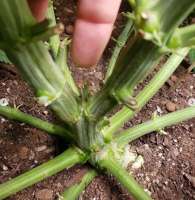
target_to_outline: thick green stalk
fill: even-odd
[[[86,116],[83,112],[83,114],[80,119],[77,123],[75,128],[76,128],[75,132],[77,133],[77,143],[81,149],[84,149],[88,151],[95,151],[101,147],[104,143],[104,141],[102,137],[102,135],[100,135],[96,128],[96,121],[95,121],[88,116]]]
[[[58,53],[56,58],[56,62],[61,69],[62,72],[66,80],[71,88],[78,97],[80,95],[80,93],[77,87],[70,70],[68,66],[68,46],[70,42],[71,41],[67,38],[65,38],[64,41],[61,42],[58,49]]]
[[[168,42],[167,47],[171,49],[174,49],[184,47],[193,47],[195,44],[195,25],[193,24],[194,25],[190,25],[185,27],[179,28],[175,31],[173,35]]]
[[[14,43],[19,42],[21,42],[25,41],[21,38],[25,37],[29,37],[30,35],[30,28],[34,26],[36,24],[36,20],[34,19],[28,6],[26,0],[21,0],[19,4],[17,0],[1,0],[0,3],[0,23],[1,27],[0,32],[0,41],[5,42],[10,42]]]
[[[79,96],[79,91],[75,83],[70,70],[69,71],[67,60],[68,60],[67,56],[68,52],[68,46],[70,42],[71,41],[67,38],[64,39],[61,43],[59,35],[55,35],[55,36],[49,38],[49,44],[57,64],[61,69],[64,76],[72,90],[76,93],[75,94]],[[56,24],[56,20],[54,11],[53,2],[51,1],[50,0],[49,5],[47,12],[47,17],[50,21],[51,19],[51,26],[55,26]]]
[[[80,197],[79,196],[84,190],[91,182],[97,175],[96,171],[92,170],[89,170],[82,178],[82,180],[78,183],[65,190],[63,194],[60,196],[59,200],[76,200]]]
[[[69,131],[65,128],[61,126],[50,123],[22,112],[20,110],[6,106],[0,106],[0,115],[1,115],[9,119],[24,123],[28,124],[32,126],[40,129],[47,132],[47,133],[60,136],[64,138],[68,141],[73,140],[73,137]]]
[[[178,0],[170,0],[167,4],[167,1],[159,0],[157,4],[158,9],[156,11],[159,12],[159,20],[161,28],[161,31],[165,34],[167,34],[167,32],[172,33],[183,21],[194,9],[195,7],[195,1],[193,0],[181,0],[179,4],[178,5]],[[155,11],[156,7],[154,5],[153,10]],[[151,1],[152,3],[152,0]]]
[[[144,190],[129,173],[117,162],[115,157],[114,156],[112,151],[110,152],[101,153],[104,155],[100,156],[100,160],[97,163],[101,168],[105,169],[110,173],[116,177],[116,178],[128,191],[136,200],[152,200],[152,199]]]
[[[8,57],[17,67],[24,77],[31,85],[34,88],[39,99],[45,106],[50,106],[62,120],[70,123],[74,123],[78,119],[79,115],[79,107],[77,102],[77,98],[74,92],[70,87],[68,83],[65,79],[63,74],[60,69],[53,60],[43,42],[33,42],[31,43],[30,39],[34,37],[32,34],[32,29],[36,24],[34,19],[31,14],[27,4],[25,0],[21,0],[19,5],[17,0],[0,0],[0,26],[3,27],[0,31],[0,38],[6,45],[4,49]]]
[[[129,39],[125,49],[122,51],[120,56],[116,63],[115,67],[112,74],[101,91],[90,100],[89,105],[89,113],[95,116],[97,120],[98,120],[107,113],[112,110],[114,106],[118,103],[124,104],[131,108],[135,109],[138,105],[136,103],[135,99],[132,98],[134,88],[139,82],[143,80],[148,73],[153,69],[162,55],[167,42],[173,32],[176,28],[187,16],[192,10],[195,6],[194,0],[182,0],[180,4],[178,4],[177,0],[171,0],[168,4],[163,1],[157,1],[160,3],[156,9],[160,12],[160,22],[159,33],[163,32],[161,42],[153,41],[146,41],[138,34],[134,37]],[[149,9],[149,13],[148,14],[156,14],[154,13],[150,13],[154,11]],[[146,16],[146,13],[142,13],[141,17]],[[147,0],[142,2],[147,4]],[[170,14],[170,9],[172,9]],[[162,8],[160,7],[162,4]]]
[[[105,83],[107,80],[111,75],[114,69],[114,67],[116,63],[118,57],[121,51],[121,50],[125,45],[128,39],[132,32],[133,28],[133,22],[130,18],[126,23],[125,27],[122,32],[118,38],[116,42],[116,46],[113,51],[112,56],[109,62],[105,78]]]
[[[48,177],[53,175],[65,169],[65,168],[69,168],[73,166],[78,163],[83,163],[86,159],[86,157],[84,153],[79,150],[74,148],[70,148],[60,155],[53,159],[27,172],[0,185],[0,199],[3,199],[11,195],[15,194],[15,193],[24,189],[38,182],[43,180]]]
[[[63,75],[64,73],[65,78],[69,84],[72,90],[79,96],[79,92],[77,87],[75,83],[70,70],[69,71],[67,60],[68,60],[67,56],[68,52],[68,46],[70,42],[71,41],[67,39],[69,38],[65,38],[64,41],[60,42],[60,38],[59,35],[52,36],[54,37],[49,38],[49,44],[52,51],[56,60],[56,62],[59,66],[61,68]],[[47,17],[50,21],[51,19],[51,26],[55,26],[56,24],[56,20],[54,11],[53,2],[51,1],[50,0],[49,5],[47,12]]]
[[[147,86],[140,92],[136,98],[139,109],[136,111],[138,111],[153,97],[169,78],[179,65],[185,57],[187,54],[189,50],[187,49],[182,49],[177,52],[177,53],[172,55],[163,66],[160,70],[153,78]],[[107,140],[109,140],[112,138],[112,134],[116,132],[125,122],[134,116],[135,112],[127,107],[123,107],[123,108],[109,119],[110,122],[108,126],[105,127],[102,131],[102,133]]]
[[[158,60],[160,55],[158,49],[160,49],[151,42],[142,40],[139,36],[135,41],[129,40],[124,50],[121,54],[117,62],[113,72],[109,79],[108,79],[104,88],[96,95],[90,100],[89,107],[89,112],[93,115],[98,119],[114,108],[118,103],[124,104],[131,107],[131,101],[133,94],[133,90],[136,84],[141,80],[143,80],[146,75],[156,64]],[[127,56],[128,54],[128,59],[123,57]],[[129,59],[129,56],[131,56],[131,59]]]
[[[49,38],[49,44],[51,49],[54,56],[54,58],[56,58],[58,53],[58,51],[60,44],[60,38],[57,34],[56,36],[51,36],[53,37]],[[56,25],[56,20],[53,6],[53,2],[51,1],[50,0],[49,4],[46,16],[47,16],[47,17],[51,22],[51,24],[49,25],[54,26]]]
[[[73,123],[78,120],[79,114],[79,109],[75,94],[74,93],[65,79],[60,69],[53,61],[51,57],[47,51],[46,48],[42,42],[31,44],[23,46],[24,45],[20,45],[13,49],[7,49],[6,52],[10,60],[15,64],[22,74],[23,76],[35,90],[40,102],[41,103],[52,108],[59,117],[63,120],[67,122]]]
[[[44,27],[44,22],[43,24],[41,23],[40,22],[40,27],[41,25],[45,28],[42,32],[38,32],[35,34],[32,33],[32,37],[28,40],[30,41],[25,41],[25,43],[31,42],[32,44],[32,42],[43,41],[47,41],[49,38],[54,36],[57,35],[61,34],[64,30],[64,28],[63,24],[60,23],[54,26],[50,27]],[[47,20],[46,21],[47,23]],[[36,29],[36,26],[35,27]]]
[[[181,122],[195,117],[195,106],[192,106],[179,111],[162,116],[157,117],[154,119],[138,125],[121,132],[121,133],[114,138],[115,142],[119,145],[121,145],[123,146],[134,140],[135,140],[141,137],[142,136],[157,130],[160,130],[166,127],[166,126],[170,126]]]
[[[174,29],[180,25],[182,21],[180,19],[184,19],[192,12],[195,7],[195,2],[192,0],[181,0],[179,5],[177,0],[169,0],[169,2],[161,0],[156,1],[150,0],[147,1],[143,0],[129,0],[130,4],[132,5],[133,11],[134,11],[132,15],[135,21],[136,26],[138,30],[143,36],[146,40],[151,40],[158,45],[161,46],[165,45],[167,40],[171,34],[176,30]]]

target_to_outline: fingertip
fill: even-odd
[[[112,31],[112,27],[114,27],[110,24],[96,24],[80,19],[78,19],[76,23],[72,46],[71,48],[71,52],[74,63],[78,66],[83,67],[88,67],[96,65],[101,57],[109,39]]]
[[[78,17],[76,21],[74,35],[73,34],[72,54],[73,60],[77,65],[85,67],[95,65],[99,60],[102,55],[105,48],[109,40],[118,11],[120,6],[121,0],[94,0],[96,1],[88,0],[80,0],[79,2]]]
[[[45,16],[48,6],[48,0],[27,0],[30,8],[34,17],[36,18],[39,23],[41,21],[44,20]]]

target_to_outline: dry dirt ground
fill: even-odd
[[[190,179],[195,176],[195,118],[187,122],[165,129],[168,135],[162,135],[156,132],[146,136],[133,143],[130,148],[138,154],[143,156],[144,160],[143,166],[137,170],[133,170],[133,173],[138,181],[149,191],[155,200],[191,200],[195,199],[195,183]],[[54,157],[65,148],[66,144],[64,144],[59,139],[52,137],[41,131],[24,124],[14,122],[0,117],[0,182],[2,183]],[[133,126],[151,118],[152,114],[156,111],[160,114],[164,114],[188,106],[190,99],[195,98],[195,75],[186,73],[187,62],[183,62],[176,72],[164,86],[134,119],[125,124],[125,128]],[[39,106],[34,98],[33,92],[21,78],[13,67],[1,64],[0,67],[0,99],[5,98],[9,100],[9,105],[18,107],[23,111],[31,114],[45,120],[56,121],[52,113],[43,107]],[[57,199],[58,195],[67,187],[77,182],[90,166],[77,166],[66,170],[31,187],[7,199],[12,200],[52,200]],[[79,200],[128,200],[132,199],[120,185],[111,177],[101,175],[96,178],[86,189]],[[86,79],[92,91],[98,90],[101,86],[106,63],[111,51],[112,43],[111,43],[102,59],[96,68],[92,68],[88,70],[83,70],[76,68],[72,65],[72,69],[75,79],[80,87]],[[73,25],[75,19],[76,5],[77,1],[59,0],[54,2],[57,8],[56,12],[59,20],[65,24],[65,33],[71,37],[74,28]],[[117,34],[121,27],[121,17],[119,14],[117,26],[113,34]],[[147,83],[150,77],[149,77],[140,87]],[[132,171],[130,165],[128,171]]]

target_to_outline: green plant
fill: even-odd
[[[127,24],[118,41],[110,61],[103,88],[97,94],[91,95],[86,88],[79,90],[75,84],[67,65],[67,58],[68,38],[61,42],[58,35],[62,30],[62,25],[56,25],[53,10],[51,4],[47,14],[49,19],[37,24],[32,16],[25,0],[20,0],[20,5],[17,0],[0,0],[0,48],[5,52],[10,61],[14,63],[23,77],[33,88],[40,103],[50,108],[63,123],[63,126],[54,125],[23,113],[14,108],[0,106],[0,114],[10,119],[26,123],[63,138],[70,144],[70,148],[52,160],[17,177],[0,185],[0,199],[3,199],[64,169],[79,163],[90,163],[96,171],[89,171],[78,184],[73,186],[62,194],[61,199],[76,199],[84,188],[95,177],[97,173],[106,172],[114,175],[117,179],[129,192],[135,199],[142,200],[152,199],[122,166],[120,158],[126,144],[152,131],[161,129],[167,126],[195,117],[195,107],[190,107],[152,120],[123,131],[119,133],[119,129],[124,123],[135,115],[144,106],[169,78],[188,53],[190,47],[194,45],[195,37],[195,25],[180,28],[177,28],[195,7],[195,0],[181,0],[179,4],[177,0],[166,1],[162,0],[128,0],[134,12],[125,14],[128,18]],[[156,74],[147,86],[135,96],[134,89],[154,68],[165,54],[170,55],[166,62]],[[124,107],[110,118],[105,117],[119,104]],[[43,42],[49,41],[48,46]]]

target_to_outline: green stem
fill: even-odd
[[[29,7],[26,0],[21,0],[19,4],[17,0],[1,0],[0,3],[0,23],[1,27],[5,27],[0,29],[0,40],[7,42],[15,43],[19,41],[23,41],[22,38],[30,35],[28,30],[36,24],[36,20],[35,19],[32,15]]]
[[[160,130],[167,126],[170,126],[195,117],[195,106],[192,106],[179,111],[162,116],[160,116],[154,119],[141,124],[136,126],[132,128],[130,128],[122,132],[118,135],[116,136],[114,140],[120,145],[125,145],[132,141],[137,139],[147,134],[157,130]]]
[[[98,162],[98,164],[101,168],[105,169],[110,173],[116,177],[117,179],[128,191],[136,200],[152,200],[151,198],[144,190],[129,173],[118,163],[113,155],[113,152],[108,152],[108,153],[103,155]]]
[[[79,114],[79,108],[75,94],[71,89],[69,85],[65,79],[62,73],[60,68],[54,63],[46,48],[42,42],[38,42],[24,46],[20,45],[15,49],[7,49],[7,54],[10,59],[17,67],[22,74],[26,81],[28,81],[30,85],[34,88],[39,99],[39,102],[43,104],[52,108],[52,109],[63,121],[73,123],[78,120]]]
[[[80,152],[80,150],[73,148],[69,148],[69,149],[65,151],[65,152],[53,159],[27,172],[0,185],[0,199],[3,199],[20,191],[38,182],[43,180],[48,177],[53,175],[65,169],[65,168],[69,168],[73,166],[78,163],[83,163],[86,159],[86,157],[84,153]]]
[[[143,3],[144,11],[140,13],[140,17],[148,22],[143,30],[150,31],[150,25],[153,25],[155,14],[159,12],[160,21],[154,21],[157,22],[158,28],[154,26],[154,33],[151,29],[153,35],[156,40],[155,42],[147,41],[143,39],[143,36],[138,33],[132,38],[132,36],[127,43],[126,47],[121,53],[117,61],[112,74],[107,81],[103,89],[90,99],[89,106],[89,113],[94,116],[96,120],[100,120],[103,116],[112,110],[118,103],[127,105],[129,107],[134,109],[138,106],[132,96],[134,96],[133,91],[135,86],[146,77],[146,75],[150,73],[157,63],[160,58],[163,54],[163,47],[165,47],[167,42],[171,35],[174,31],[182,22],[192,10],[194,8],[195,4],[194,0],[182,0],[180,4],[178,4],[177,0],[171,0],[168,7],[167,2],[161,1],[136,1],[139,5]],[[156,4],[157,6],[152,7],[153,10],[150,10],[150,6],[148,7],[148,2],[152,5]],[[145,9],[145,5],[149,10]],[[157,31],[159,35],[156,36]]]
[[[194,25],[190,25],[185,27],[179,28],[175,31],[173,35],[169,41],[167,45],[169,49],[170,48],[176,48],[187,47],[191,47],[195,45],[195,25],[193,24]]]
[[[22,112],[20,110],[6,106],[0,106],[0,115],[1,115],[8,118],[9,119],[17,121],[28,124],[32,126],[47,132],[48,133],[54,135],[58,135],[68,140],[66,141],[73,140],[73,137],[69,131],[65,128],[58,125],[53,124],[42,120],[38,118],[32,116]]]
[[[23,76],[30,84],[35,90],[40,102],[46,106],[50,106],[63,121],[68,122],[72,124],[78,120],[80,110],[75,93],[74,93],[65,79],[63,75],[59,66],[57,66],[44,44],[43,42],[24,43],[31,35],[31,28],[36,24],[32,17],[28,6],[26,0],[21,0],[19,5],[17,0],[0,0],[0,26],[6,27],[4,29],[0,29],[0,36],[6,44],[5,51],[8,57],[17,67],[20,72]]]
[[[180,64],[187,54],[189,50],[187,49],[182,49],[177,52],[177,53],[172,55],[163,66],[146,87],[140,92],[136,98],[138,104],[139,110],[136,111],[138,111],[153,97],[164,84],[176,69]],[[135,115],[135,111],[132,110],[127,107],[123,107],[122,109],[109,119],[110,122],[108,126],[106,126],[102,131],[102,133],[109,141],[111,137],[112,138],[113,133],[115,133],[126,121],[130,119]]]
[[[85,115],[85,113],[84,112],[81,116],[80,120],[78,121],[76,125],[76,129],[75,131],[77,134],[77,143],[81,149],[85,149],[87,151],[95,151],[101,146],[104,144],[104,141],[101,135],[97,132],[96,125],[96,121],[95,121],[89,117]]]
[[[153,42],[145,41],[139,36],[129,40],[127,44],[125,49],[121,52],[120,56],[117,61],[116,65],[112,74],[107,81],[103,89],[91,98],[89,108],[89,113],[95,116],[98,121],[102,116],[103,116],[114,108],[118,104],[124,104],[130,106],[130,99],[132,99],[134,87],[150,72],[157,63],[160,57],[159,48],[152,43]],[[131,59],[129,59],[129,55],[131,55]]]
[[[97,175],[96,171],[92,170],[89,170],[82,178],[82,180],[78,183],[72,186],[66,190],[64,192],[60,197],[59,200],[76,200],[80,197],[79,196],[84,190],[91,182]]]
[[[155,43],[160,46],[164,45],[169,38],[175,30],[182,22],[193,10],[195,7],[195,2],[192,0],[181,0],[179,6],[177,0],[170,0],[168,5],[166,1],[158,0],[160,1],[147,0],[149,1],[139,0],[135,0],[133,1],[131,0],[129,1],[133,8],[134,12],[134,16],[135,22],[137,29],[141,32],[145,39],[151,40]]]
[[[71,88],[75,93],[78,97],[79,96],[79,92],[77,87],[72,76],[71,72],[68,67],[67,58],[67,51],[68,45],[70,41],[66,38],[65,37],[64,41],[60,42],[60,38],[59,35],[54,35],[56,36],[50,37],[49,42],[49,44],[57,64],[58,64],[62,71],[65,77]],[[51,19],[51,26],[55,26],[56,24],[56,20],[54,11],[53,2],[51,1],[50,0],[49,5],[47,12],[47,17],[50,21]]]
[[[56,60],[56,62],[60,67],[64,75],[72,90],[79,96],[79,91],[75,83],[70,70],[69,71],[67,60],[68,60],[67,56],[68,52],[68,46],[70,42],[67,37],[66,39],[65,37],[64,41],[60,42],[60,38],[59,35],[57,35],[50,38],[49,41],[50,46]],[[50,0],[48,9],[47,14],[48,19],[50,19],[52,23],[51,22],[51,26],[55,26],[56,24],[56,20],[54,11],[53,2],[51,1]]]
[[[80,94],[75,82],[72,75],[70,70],[68,66],[68,46],[70,42],[71,41],[67,38],[65,38],[64,41],[61,42],[58,48],[58,54],[57,52],[56,62],[59,66],[60,67],[63,74],[66,80],[71,88],[78,97]]]
[[[4,51],[0,50],[0,63],[11,64],[11,63],[7,57]]]
[[[116,47],[115,47],[110,60],[108,66],[105,78],[105,83],[107,80],[111,75],[114,69],[114,67],[115,65],[121,50],[123,48],[127,41],[129,37],[132,32],[133,25],[133,21],[130,19],[129,19],[126,24],[124,29],[118,38],[116,42]]]
[[[46,41],[50,38],[60,34],[64,31],[64,25],[60,23],[56,25],[51,27],[52,26],[45,28],[47,29],[43,30],[43,32],[38,33],[34,35],[32,33],[32,37],[28,40],[30,41],[25,41],[25,43],[35,42],[40,41]]]
[[[49,44],[51,49],[54,56],[54,58],[56,58],[58,53],[58,51],[60,44],[60,37],[57,35],[54,36],[49,39]],[[51,1],[50,0],[49,4],[46,16],[47,16],[48,19],[51,20],[51,26],[55,26],[56,25],[55,12],[54,14],[53,2]]]

